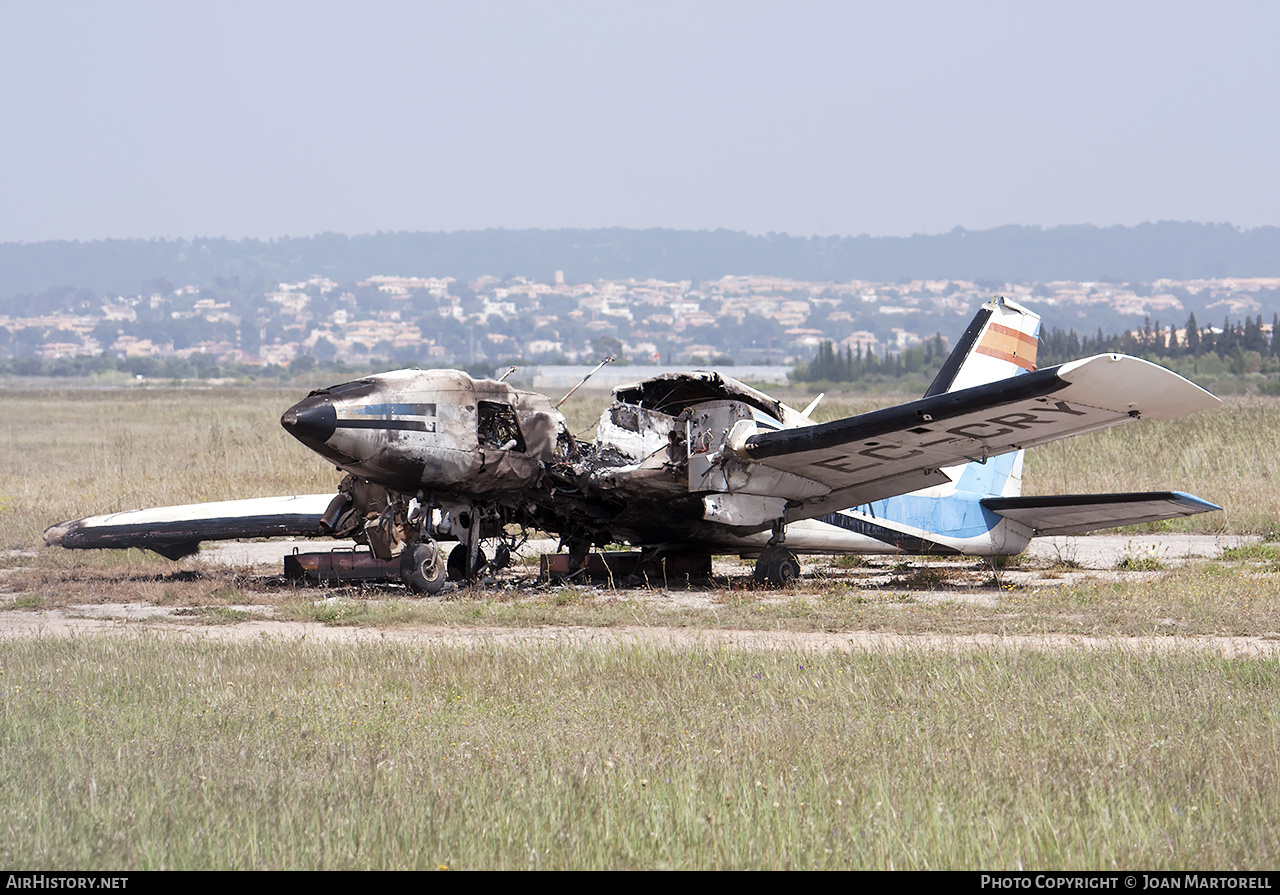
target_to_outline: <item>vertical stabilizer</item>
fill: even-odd
[[[1000,380],[1035,370],[1040,322],[1038,315],[1006,298],[997,297],[991,301],[983,304],[925,394],[928,397]]]
[[[1037,314],[1003,297],[997,297],[983,304],[925,394],[928,397],[1005,379],[1035,371],[1040,321]],[[1020,451],[983,461],[944,470],[956,483],[956,490],[987,496],[1012,497],[1020,495],[1024,451]]]

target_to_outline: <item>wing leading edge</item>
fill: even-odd
[[[1143,418],[1170,419],[1218,405],[1220,400],[1177,374],[1149,362],[1124,355],[1101,355],[816,426],[750,435],[735,452],[740,458],[821,483],[831,491],[813,499],[793,501],[786,520],[801,519],[950,481],[942,468],[998,455]]]
[[[320,533],[320,521],[334,494],[263,498],[166,507],[118,513],[62,522],[49,527],[44,534],[45,544],[72,549],[112,548],[134,547],[151,550],[173,560],[196,553],[200,541],[272,537],[317,537]]]

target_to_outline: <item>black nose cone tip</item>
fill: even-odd
[[[286,411],[281,418],[281,425],[291,434],[305,444],[316,446],[325,444],[334,433],[336,426],[336,412],[333,405],[322,399],[308,398]]]

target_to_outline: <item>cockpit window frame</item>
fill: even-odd
[[[527,453],[526,443],[515,408],[510,403],[480,399],[477,403],[477,439],[479,447]]]

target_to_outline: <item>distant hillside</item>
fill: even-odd
[[[1132,227],[1067,226],[1051,228],[1009,226],[983,231],[954,230],[943,235],[902,237],[793,237],[782,234],[758,236],[724,230],[700,231],[607,229],[587,230],[495,230],[442,233],[383,233],[351,237],[335,234],[265,241],[220,239],[63,241],[0,244],[0,299],[61,287],[133,294],[147,281],[162,278],[177,284],[205,285],[235,279],[243,285],[300,280],[317,273],[344,283],[377,274],[475,278],[488,273],[505,278],[519,274],[546,283],[560,269],[569,283],[609,279],[707,280],[730,274],[770,275],[800,280],[841,281],[860,279],[892,282],[905,278],[944,278],[1022,282],[1061,280],[1131,282],[1235,276],[1280,276],[1280,226],[1241,230],[1226,224],[1160,222]]]

